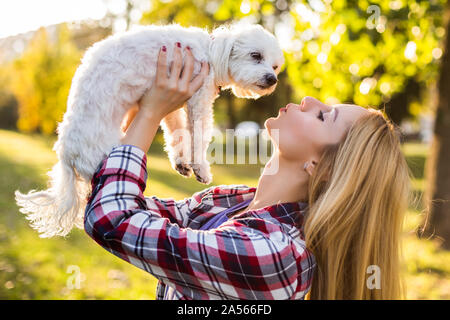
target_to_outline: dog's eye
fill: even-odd
[[[275,70],[279,67],[275,65],[274,67],[273,65],[273,70]]]
[[[262,59],[262,55],[258,52],[253,52],[249,55],[251,55],[251,57],[257,60],[261,60]]]

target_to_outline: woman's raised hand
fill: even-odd
[[[165,46],[161,48],[158,58],[156,76],[152,86],[148,89],[139,102],[139,108],[150,112],[152,116],[161,118],[162,119],[167,115],[183,106],[188,99],[201,87],[206,77],[209,73],[209,62],[202,62],[202,66],[199,74],[191,80],[194,68],[195,59],[189,47],[186,47],[185,63],[182,70],[182,57],[181,46],[178,41],[174,49],[172,66],[170,71],[170,75],[167,74],[167,50]]]

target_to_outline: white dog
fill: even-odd
[[[83,228],[83,216],[90,189],[90,180],[101,162],[110,152],[114,146],[118,146],[123,135],[121,124],[123,117],[135,104],[152,84],[156,71],[156,64],[161,45],[167,46],[167,63],[171,63],[173,49],[177,41],[184,47],[189,46],[195,59],[194,76],[198,74],[201,68],[200,61],[209,61],[211,69],[201,88],[188,100],[185,108],[181,108],[164,118],[161,124],[171,165],[184,176],[191,176],[192,170],[198,181],[209,184],[212,178],[205,152],[212,138],[213,118],[212,106],[221,88],[231,88],[236,97],[253,98],[272,93],[276,86],[277,76],[284,61],[283,53],[274,36],[259,25],[239,24],[218,27],[211,34],[197,27],[184,28],[177,24],[164,26],[146,26],[136,30],[112,36],[93,45],[86,53],[74,76],[68,99],[67,111],[57,129],[58,139],[53,148],[59,160],[48,174],[52,180],[49,189],[37,192],[33,189],[26,195],[16,191],[16,201],[31,222],[32,227],[41,232],[41,237],[64,236],[75,226]],[[175,132],[188,132],[190,136],[182,135],[182,144]],[[197,131],[195,141],[193,131]]]

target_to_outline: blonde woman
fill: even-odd
[[[180,107],[200,86],[209,69],[207,64],[192,81],[193,57],[188,54],[182,71],[181,49],[174,48],[175,59],[168,77],[165,50],[160,51],[156,84],[141,99],[138,111],[133,113],[125,125],[126,133],[121,142],[99,166],[92,180],[92,191],[86,208],[85,231],[99,244],[110,252],[160,279],[157,299],[304,299],[308,291],[311,299],[396,299],[402,297],[400,277],[400,233],[409,193],[409,171],[400,149],[399,138],[393,125],[378,111],[353,105],[329,106],[307,96],[300,104],[291,103],[280,109],[278,117],[268,118],[265,124],[274,145],[274,152],[259,180],[256,188],[243,185],[215,186],[203,190],[184,200],[163,199],[143,196],[147,180],[146,155],[162,118]],[[380,270],[377,286],[368,285],[368,267]]]

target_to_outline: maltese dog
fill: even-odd
[[[120,141],[124,134],[121,128],[122,121],[151,85],[155,75],[159,50],[162,45],[167,46],[167,64],[171,63],[173,50],[176,42],[181,42],[182,48],[189,46],[195,59],[194,76],[201,70],[201,61],[209,61],[211,68],[201,88],[186,102],[185,106],[166,116],[161,123],[165,142],[165,148],[173,168],[186,177],[193,173],[199,182],[209,184],[212,179],[209,163],[206,158],[207,148],[212,139],[213,129],[213,104],[221,89],[230,88],[236,97],[256,99],[275,90],[278,74],[284,62],[283,53],[275,37],[261,26],[256,24],[236,24],[219,26],[210,33],[203,29],[195,27],[184,28],[175,23],[167,26],[152,25],[109,37],[95,44],[87,50],[74,76],[68,98],[67,110],[57,129],[58,138],[53,147],[59,160],[48,173],[50,180],[50,188],[44,191],[31,190],[27,195],[15,191],[17,205],[22,207],[20,212],[27,214],[27,218],[42,237],[66,236],[74,226],[82,228],[84,211],[91,189],[90,180],[101,162]]]

